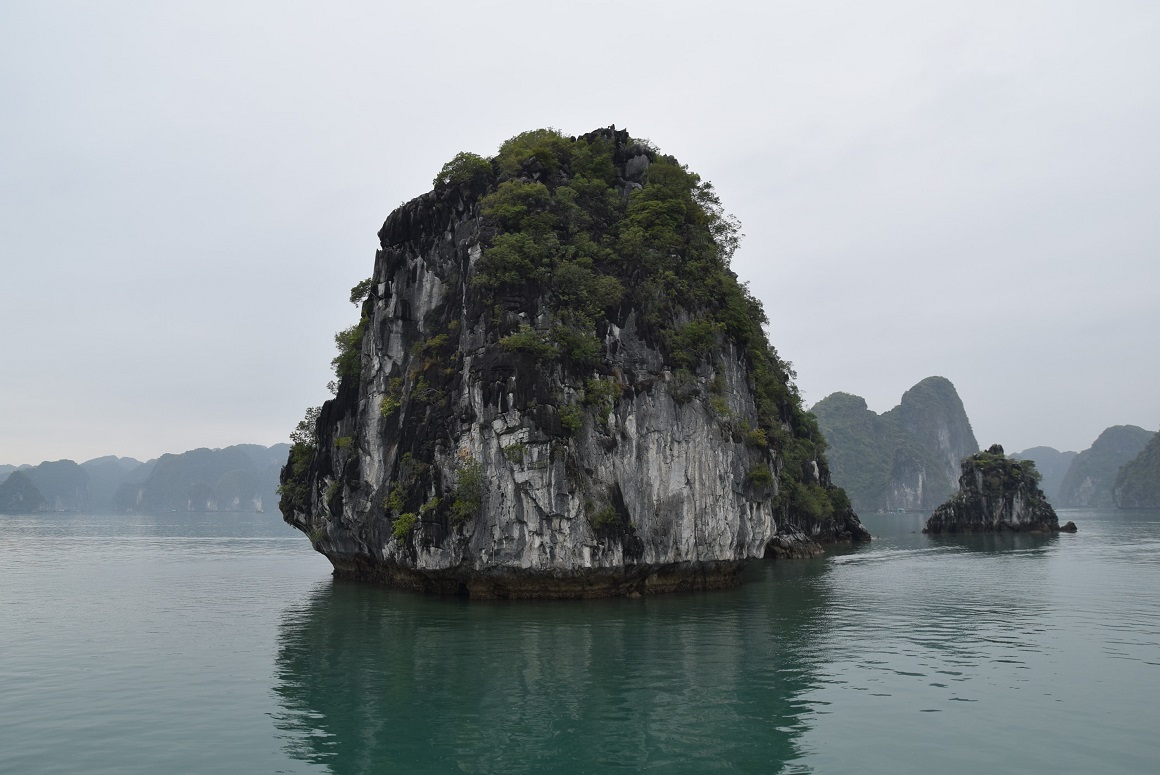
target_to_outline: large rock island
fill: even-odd
[[[443,168],[432,191],[395,210],[383,225],[372,277],[352,290],[352,301],[363,303],[360,323],[338,335],[336,395],[300,425],[282,479],[282,512],[333,564],[336,575],[470,597],[588,597],[723,586],[738,583],[744,562],[771,554],[812,554],[821,542],[869,539],[842,490],[831,485],[823,438],[762,328],[766,315],[728,267],[739,232],[709,186],[672,158],[610,127],[575,139],[541,129],[508,140],[492,160],[463,152]]]
[[[1125,509],[1146,508],[1160,508],[1160,433],[1156,433],[1140,453],[1120,469],[1117,475],[1114,488],[1114,496],[1116,507]]]
[[[862,397],[840,392],[826,397],[812,408],[826,439],[834,482],[846,490],[856,511],[929,511],[955,493],[961,460],[980,450],[963,405],[953,384],[945,377],[933,376],[922,380],[904,393],[898,406],[880,415],[870,410]]]
[[[1115,494],[1118,473],[1122,467],[1129,463],[1141,453],[1156,434],[1143,428],[1132,425],[1111,426],[1102,432],[1088,449],[1081,452],[1073,459],[1060,487],[1059,499],[1055,502],[1062,507],[1108,507],[1116,505]]]
[[[1013,531],[1020,532],[1038,532],[1075,531],[1075,525],[1070,522],[1061,528],[1056,514],[1039,487],[1040,477],[1032,461],[1007,459],[1000,444],[962,460],[958,494],[937,508],[927,522],[923,533],[956,533]]]

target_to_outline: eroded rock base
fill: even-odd
[[[1076,533],[1078,529],[1074,522],[1069,521],[1064,525],[1045,521],[1031,524],[1013,524],[1005,522],[1001,522],[994,526],[986,525],[951,525],[944,527],[932,527],[924,528],[922,532],[932,534],[946,534],[997,533],[1010,532],[1036,534],[1044,534],[1058,532]]]
[[[637,565],[615,569],[586,569],[583,574],[534,572],[511,568],[490,568],[483,570],[456,568],[443,571],[418,571],[392,564],[371,562],[363,558],[340,560],[330,557],[337,578],[379,583],[398,588],[442,595],[456,595],[474,599],[574,599],[616,597],[632,597],[669,592],[720,589],[740,585],[744,561],[683,563],[657,566]]]

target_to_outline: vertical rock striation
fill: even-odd
[[[1060,451],[1051,447],[1037,446],[1011,455],[1013,459],[1030,460],[1035,463],[1036,469],[1042,474],[1041,488],[1050,502],[1058,505],[1061,486],[1069,468],[1078,453],[1074,451]]]
[[[842,492],[830,484],[823,439],[761,329],[761,308],[727,268],[736,229],[721,213],[710,188],[670,158],[612,128],[572,139],[549,132],[526,133],[507,142],[494,160],[461,154],[437,177],[435,189],[392,212],[381,230],[373,276],[354,293],[367,292],[359,325],[339,335],[338,390],[313,422],[305,421],[282,475],[282,514],[331,560],[337,574],[418,589],[483,597],[586,597],[736,584],[744,561],[764,556],[809,553],[822,541],[869,539]]]
[[[863,511],[930,510],[955,492],[960,461],[978,450],[978,445],[962,403],[952,383],[944,377],[933,376],[920,381],[903,395],[899,405],[881,415],[871,411],[861,397],[843,393],[834,393],[816,404],[812,409],[829,444],[829,455],[834,481],[848,492],[855,509]]]
[[[1114,496],[1117,475],[1120,469],[1141,453],[1154,436],[1153,432],[1137,426],[1124,425],[1110,427],[1104,430],[1088,449],[1078,454],[1072,461],[1061,485],[1057,505],[1065,507],[1113,506]]]

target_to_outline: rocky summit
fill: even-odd
[[[1006,457],[1002,446],[997,444],[984,451],[970,456],[962,460],[958,494],[937,508],[927,522],[923,533],[1001,532],[1006,531],[1043,533],[1061,531],[1075,532],[1076,526],[1071,521],[1061,528],[1056,514],[1039,487],[1040,476],[1031,460],[1013,460]]]
[[[931,510],[954,493],[961,459],[980,450],[963,405],[953,384],[944,377],[933,376],[922,380],[904,393],[898,406],[880,415],[870,410],[862,397],[842,392],[829,395],[812,408],[827,441],[834,482],[846,490],[855,509],[863,513],[870,511],[916,511]]]
[[[357,325],[338,334],[335,396],[301,423],[282,476],[282,512],[344,576],[470,597],[591,597],[725,586],[739,582],[742,564],[757,557],[814,554],[824,542],[869,539],[842,490],[831,485],[823,438],[761,326],[768,322],[759,303],[728,267],[739,233],[710,186],[674,159],[612,127],[574,138],[549,130],[530,131],[507,141],[493,159],[462,152],[441,169],[432,191],[394,210],[382,227],[372,276],[351,291],[363,314]]]

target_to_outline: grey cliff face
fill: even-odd
[[[1075,531],[1075,524],[1069,523],[1061,529],[1057,516],[1038,485],[1039,475],[1031,461],[1006,459],[1001,445],[995,445],[963,460],[957,495],[937,508],[927,522],[924,532],[937,533],[998,532],[1005,531],[1034,532]]]
[[[1147,508],[1160,508],[1160,433],[1156,433],[1137,456],[1121,467],[1117,475],[1114,487],[1114,496],[1116,507],[1124,509]]]
[[[115,506],[120,510],[126,510],[159,513],[172,511],[185,512],[233,512],[262,511],[277,502],[276,487],[278,476],[273,467],[286,453],[287,445],[277,445],[271,448],[246,444],[217,449],[200,448],[177,454],[164,454],[147,468],[143,466],[121,482],[115,495]]]
[[[1136,425],[1112,426],[1104,430],[1088,449],[1080,453],[1072,460],[1060,487],[1058,505],[1068,507],[1110,506],[1114,504],[1116,479],[1121,467],[1127,464],[1143,451],[1155,434]]]
[[[283,496],[283,512],[333,563],[336,574],[431,591],[483,597],[586,597],[736,584],[743,562],[771,554],[809,553],[818,541],[868,537],[850,510],[823,521],[793,514],[778,497],[784,460],[775,449],[754,444],[737,419],[757,417],[751,372],[737,347],[727,342],[715,364],[678,375],[630,305],[597,326],[601,357],[595,367],[580,369],[518,349],[497,346],[498,330],[542,331],[553,325],[548,298],[518,299],[490,296],[472,282],[494,225],[480,212],[480,190],[467,185],[421,196],[393,213],[383,227],[363,323],[358,373],[341,381],[335,399],[324,404],[317,424],[315,452],[296,480],[294,453],[282,476],[286,493],[299,486],[300,501]],[[648,157],[617,147],[625,198],[648,167]],[[825,458],[803,461],[804,475],[822,487],[829,485]]]
[[[0,483],[0,513],[7,514],[22,514],[38,512],[46,510],[47,502],[25,471],[15,470]]]
[[[906,392],[897,407],[880,415],[869,410],[861,397],[843,393],[832,394],[818,403],[813,410],[829,444],[829,455],[835,484],[846,489],[856,509],[863,511],[930,510],[956,491],[960,460],[978,451],[978,445],[961,400],[950,380],[936,376],[924,379]]]
[[[1032,460],[1043,477],[1041,487],[1050,502],[1058,505],[1061,486],[1064,478],[1072,462],[1078,453],[1074,451],[1066,451],[1062,452],[1050,447],[1040,446],[1027,449],[1022,452],[1012,454],[1012,458]]]
[[[89,477],[86,471],[71,459],[70,460],[47,461],[26,470],[26,474],[39,492],[43,494],[46,503],[45,510],[52,511],[84,511],[90,507],[89,484]]]
[[[911,444],[900,447],[896,454],[886,498],[886,510],[928,510],[955,491],[961,461],[979,449],[960,397],[950,381],[942,377],[930,377],[918,383],[903,395],[899,405],[889,413],[895,415],[898,427]]]

